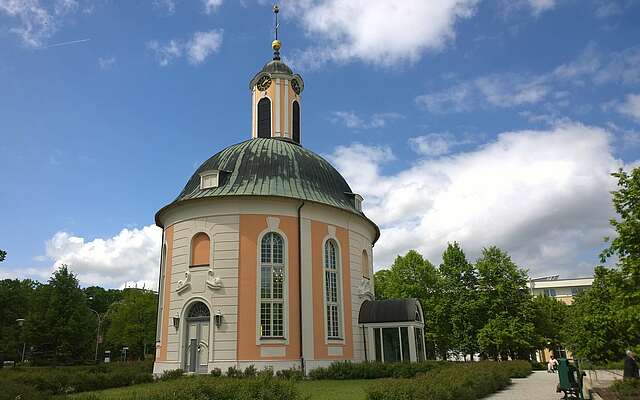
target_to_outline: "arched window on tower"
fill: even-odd
[[[208,266],[210,263],[210,238],[205,232],[201,232],[196,234],[193,238],[191,242],[191,259],[190,266]]]
[[[293,142],[300,143],[300,107],[298,101],[294,101],[293,104],[292,127],[293,138]]]
[[[325,295],[327,339],[340,339],[342,334],[341,323],[341,316],[340,261],[340,256],[338,247],[335,241],[331,239],[325,242],[324,251]]]
[[[263,236],[260,246],[260,307],[259,311],[260,319],[260,336],[263,338],[284,337],[284,323],[285,309],[284,305],[285,291],[285,271],[284,244],[283,237],[279,234],[274,232],[270,232]]]
[[[368,279],[370,279],[369,257],[367,251],[363,250],[362,254],[361,265],[362,274],[363,278]]]
[[[271,102],[269,98],[265,97],[258,102],[257,109],[257,136],[260,138],[271,138]]]

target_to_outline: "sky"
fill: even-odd
[[[564,277],[590,276],[604,246],[603,238],[613,234],[608,220],[615,216],[609,192],[617,187],[611,172],[640,166],[640,0],[612,0],[282,0],[280,32],[283,59],[306,81],[302,104],[302,145],[330,160],[364,200],[364,210],[382,229],[374,250],[375,270],[390,266],[396,256],[414,248],[437,265],[448,242],[458,241],[473,262],[486,246],[500,246],[533,277],[558,274]],[[0,247],[9,253],[0,266],[0,278],[30,278],[46,281],[57,265],[68,264],[84,285],[156,287],[161,231],[154,224],[154,213],[175,198],[199,164],[227,146],[250,138],[250,80],[270,58],[274,21],[270,2],[255,0],[157,0],[153,1],[69,0],[0,0]]]

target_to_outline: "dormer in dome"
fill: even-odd
[[[273,60],[269,61],[254,77],[250,83],[250,87],[252,98],[252,138],[272,138],[287,139],[300,144],[301,118],[301,94],[304,89],[304,83],[302,77],[298,74],[294,74],[290,67],[280,60],[280,54],[281,43],[277,37],[278,24],[277,19],[279,9],[274,6],[274,12],[276,16],[276,38],[272,43],[274,54]]]

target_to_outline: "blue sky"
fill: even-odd
[[[596,262],[603,236],[610,234],[607,221],[612,215],[608,191],[616,184],[607,174],[620,167],[638,166],[640,135],[640,1],[570,0],[470,1],[299,0],[282,2],[281,36],[285,61],[304,77],[302,144],[332,161],[354,188],[365,196],[365,211],[381,225],[383,235],[374,252],[376,269],[390,264],[395,255],[416,247],[436,264],[447,241],[459,240],[473,260],[486,245],[497,244],[533,274],[588,275]],[[163,1],[0,0],[0,208],[2,215],[0,246],[9,256],[0,266],[0,276],[46,279],[55,265],[68,262],[84,282],[118,287],[129,281],[154,285],[160,237],[152,226],[154,213],[176,196],[197,166],[222,148],[250,138],[249,80],[271,56],[273,17],[268,2],[219,0]]]

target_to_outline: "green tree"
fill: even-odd
[[[478,351],[477,334],[483,323],[480,317],[482,306],[477,288],[478,284],[477,272],[472,264],[468,262],[462,249],[458,243],[449,243],[442,257],[443,261],[438,270],[441,278],[436,301],[438,305],[436,312],[442,314],[437,316],[440,337],[449,336],[450,350],[459,355],[465,356],[474,354]]]
[[[114,303],[122,300],[123,294],[123,290],[113,289],[107,289],[97,286],[92,286],[82,289],[87,299],[87,305],[101,315],[106,313],[110,306]]]
[[[476,267],[478,271],[478,288],[482,310],[486,319],[478,333],[478,344],[482,353],[495,359],[508,357],[522,359],[528,359],[536,344],[535,330],[533,323],[532,303],[527,284],[528,280],[526,270],[520,268],[514,263],[506,252],[493,246],[483,249],[481,257],[476,261]]]
[[[148,350],[153,349],[155,342],[157,307],[158,296],[153,292],[149,290],[131,288],[123,290],[123,297],[121,301],[112,304],[109,310],[107,318],[110,322],[106,337],[109,345],[116,348],[120,348],[126,346],[130,348],[130,355],[143,359]]]
[[[419,300],[424,310],[428,310],[425,314],[427,352],[429,356],[434,356],[435,351],[446,354],[448,343],[444,341],[448,336],[442,336],[437,317],[443,313],[433,311],[439,306],[436,300],[437,296],[438,278],[437,271],[433,265],[415,250],[411,250],[403,256],[397,256],[393,263],[388,269],[377,272],[374,278],[374,283],[377,299],[414,298]]]
[[[24,324],[22,327],[16,320],[27,318],[29,311],[32,297],[36,287],[39,286],[37,282],[30,280],[5,279],[0,281],[0,361],[5,360],[20,360],[24,341]]]
[[[6,251],[0,249],[0,262],[4,261],[6,257]]]
[[[553,297],[547,296],[538,296],[533,299],[534,324],[537,337],[537,343],[536,347],[540,350],[545,349],[552,351],[557,347],[563,345],[563,339],[562,328],[566,323],[569,313],[569,306]]]
[[[605,239],[611,245],[601,253],[601,263],[612,257],[616,260],[616,268],[596,267],[594,281],[591,289],[578,296],[571,307],[570,317],[566,328],[568,347],[578,355],[596,361],[614,360],[622,358],[626,349],[635,347],[640,351],[640,168],[635,168],[630,173],[620,170],[612,175],[618,179],[618,189],[612,193],[612,199],[618,218],[609,220],[617,235],[613,240]]]
[[[25,324],[28,343],[35,348],[31,359],[36,363],[42,363],[51,362],[57,364],[69,364],[93,358],[93,346],[95,342],[96,319],[87,306],[85,296],[75,276],[66,265],[62,265],[59,269],[54,272],[48,283],[37,287],[34,294],[32,306]]]

